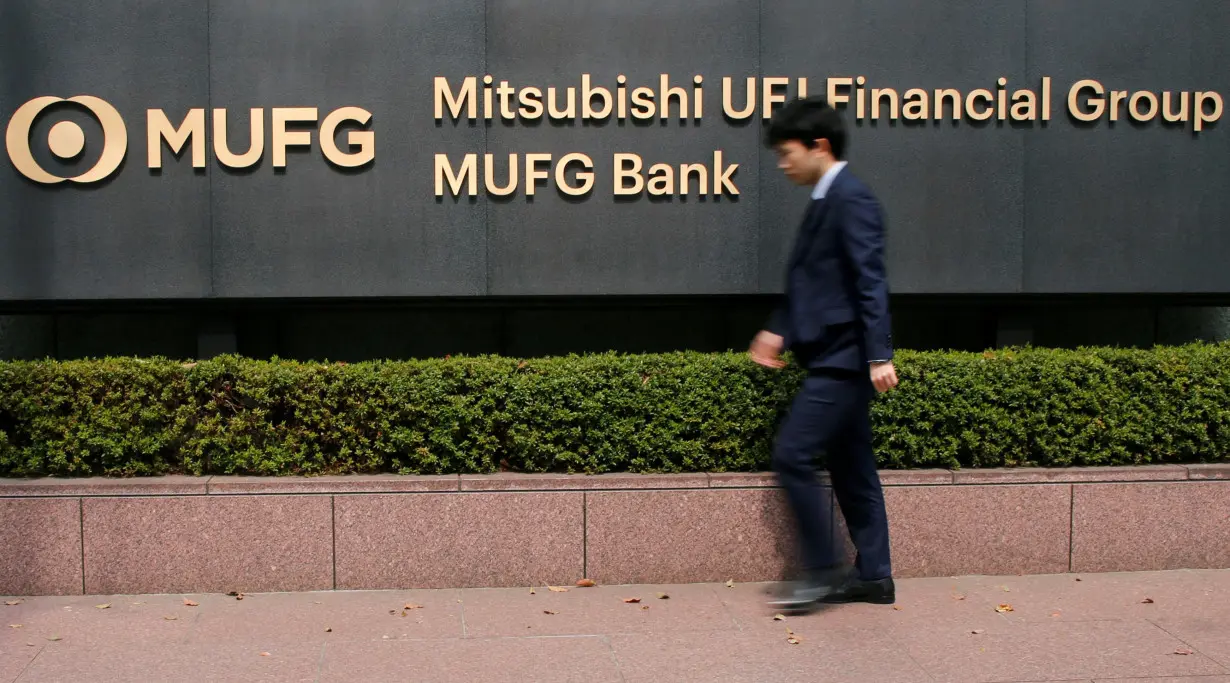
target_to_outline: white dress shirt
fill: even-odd
[[[812,199],[818,200],[824,198],[836,177],[846,166],[848,162],[844,161],[838,161],[828,171],[824,173],[813,190],[811,194]]]

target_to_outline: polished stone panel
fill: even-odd
[[[583,569],[583,492],[543,492],[539,493],[431,493],[392,495],[337,495],[336,504],[337,587],[351,589],[515,586],[551,583],[569,585],[581,577]]]
[[[340,493],[385,492],[456,491],[458,487],[458,475],[416,475],[406,476],[382,474],[378,475],[353,475],[310,477],[239,477],[217,476],[210,479],[209,494]]]
[[[1074,489],[1073,512],[1072,566],[1075,571],[1126,571],[1150,569],[1213,568],[1230,567],[1230,482],[1220,481],[1076,485]]]
[[[994,484],[1137,481],[1183,480],[1188,478],[1188,470],[1182,465],[1153,465],[1141,466],[1074,467],[1070,468],[1001,468],[961,470],[954,473],[954,479],[956,484]]]
[[[69,496],[74,497],[93,496],[188,495],[202,495],[206,493],[210,477],[200,477],[173,475],[157,477],[129,478],[92,477],[80,478],[60,478],[46,477],[27,479],[0,479],[0,496]]]
[[[1050,573],[1067,571],[1071,506],[1070,487],[1063,485],[1013,485],[1009,486],[967,486],[885,487],[885,495],[890,531],[894,576],[909,577],[1009,573]]]
[[[558,490],[645,489],[708,488],[709,476],[703,473],[647,475],[620,473],[594,475],[534,474],[501,473],[492,475],[461,475],[460,486],[462,491],[491,491],[506,490],[511,491]]]
[[[780,491],[769,489],[713,489],[702,491],[595,492],[587,495],[587,556],[589,577],[604,583],[649,583],[735,580],[740,581],[766,580],[782,578],[794,553],[790,515]]]
[[[78,499],[0,499],[0,595],[59,595],[82,594],[82,559],[80,503]]]
[[[332,508],[329,496],[198,496],[170,497],[88,498],[83,501],[86,592],[103,594],[122,593],[300,591],[333,588]]]

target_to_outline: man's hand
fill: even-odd
[[[779,358],[784,342],[783,337],[768,331],[761,331],[754,337],[749,350],[749,354],[753,361],[764,366],[772,368],[782,368],[786,363]]]
[[[898,380],[894,367],[891,361],[889,362],[877,362],[871,363],[870,372],[870,376],[873,384],[878,392],[885,392],[897,386]]]

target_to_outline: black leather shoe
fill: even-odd
[[[821,602],[830,604],[860,602],[864,602],[876,604],[895,604],[895,587],[892,577],[873,581],[865,581],[855,577],[850,577],[845,583],[820,598]]]
[[[843,586],[846,579],[845,570],[833,569],[810,572],[801,580],[797,582],[783,595],[769,601],[769,606],[774,609],[791,612],[808,611],[815,608],[823,597]]]

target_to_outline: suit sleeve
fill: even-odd
[[[878,202],[865,191],[855,194],[842,203],[841,240],[842,251],[855,277],[857,314],[862,326],[868,361],[887,361],[892,359],[891,316],[889,309],[889,292],[884,261],[884,227]]]
[[[783,344],[784,348],[789,348],[791,344],[789,317],[786,298],[782,296],[767,322],[766,328],[768,331],[783,337]]]

